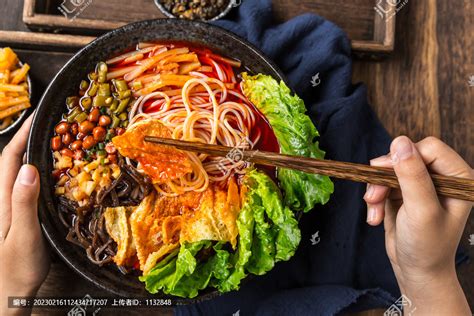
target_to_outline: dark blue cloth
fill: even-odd
[[[366,223],[366,206],[362,199],[366,185],[336,180],[334,193],[329,203],[303,215],[300,225],[302,232],[302,240],[296,255],[288,262],[281,262],[265,276],[257,277],[242,285],[240,291],[226,294],[212,300],[193,305],[176,307],[176,315],[231,315],[239,311],[239,315],[332,315],[344,311],[355,311],[379,307],[388,307],[400,294],[394,275],[385,251],[383,227],[369,227]],[[304,101],[313,120],[321,134],[320,145],[330,159],[363,163],[388,152],[391,139],[367,103],[366,88],[362,85],[351,85],[352,67],[350,42],[342,30],[330,22],[318,16],[308,14],[297,17],[283,24],[272,24],[271,1],[248,0],[243,2],[230,19],[215,23],[237,34],[259,47],[265,54],[278,64],[287,77],[290,85]],[[320,241],[317,245],[311,245],[311,236],[319,231]],[[310,81],[319,72],[320,84],[314,87]]]

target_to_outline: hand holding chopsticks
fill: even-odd
[[[397,177],[392,169],[388,168],[371,166],[347,162],[334,161],[287,155],[271,152],[255,150],[241,150],[241,159],[247,161],[262,165],[293,169],[309,173],[315,173],[341,179],[374,184],[386,186],[392,188],[400,188]],[[444,176],[435,174],[430,174],[437,192],[440,195],[474,202],[474,180],[462,178]],[[144,140],[162,145],[174,146],[179,149],[189,151],[209,154],[209,155],[226,157],[233,148],[224,146],[207,144],[147,136]]]

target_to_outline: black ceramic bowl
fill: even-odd
[[[40,209],[39,215],[44,233],[49,242],[62,259],[79,274],[99,287],[113,294],[128,297],[149,296],[142,283],[134,276],[126,276],[122,274],[112,265],[100,268],[89,261],[83,249],[65,240],[66,232],[57,215],[57,202],[54,195],[54,181],[51,176],[53,168],[53,161],[50,149],[50,141],[56,123],[60,121],[62,115],[67,111],[65,103],[66,97],[76,94],[80,83],[95,66],[97,62],[104,60],[134,46],[141,41],[186,41],[195,45],[207,47],[223,55],[239,59],[250,72],[268,74],[279,80],[284,79],[278,68],[253,46],[235,35],[217,27],[201,22],[173,19],[161,19],[133,23],[112,31],[100,37],[78,52],[59,72],[54,78],[40,100],[32,125],[27,148],[27,161],[39,168],[41,180]],[[215,290],[209,289],[193,300],[182,300],[182,304],[210,298],[218,295]],[[153,297],[168,298],[165,294],[158,294]]]
[[[23,110],[17,119],[10,125],[6,128],[2,130],[0,130],[0,135],[5,135],[11,133],[12,133],[17,130],[27,116],[34,110],[33,105],[32,99],[33,93],[32,81],[31,80],[30,75],[27,75],[26,81],[28,86],[28,90],[31,106],[30,108]],[[23,66],[23,63],[19,62],[20,66]]]

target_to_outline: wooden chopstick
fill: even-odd
[[[318,159],[280,154],[272,152],[256,150],[244,150],[230,147],[156,137],[146,136],[144,140],[158,144],[173,146],[179,149],[189,151],[203,153],[215,156],[227,157],[236,160],[235,156],[242,160],[262,165],[293,169],[309,173],[315,173],[341,179],[374,184],[386,186],[392,188],[399,188],[399,184],[396,176],[393,170],[389,168],[378,167],[361,164]],[[460,199],[474,202],[474,180],[462,178],[444,176],[436,174],[430,174],[438,195]]]

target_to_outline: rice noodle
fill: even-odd
[[[237,90],[229,90],[224,83],[220,80],[203,75],[196,75],[193,71],[194,78],[187,81],[182,89],[181,95],[170,97],[163,92],[155,92],[139,98],[129,113],[130,129],[136,123],[145,118],[154,118],[159,120],[170,129],[173,138],[177,139],[229,146],[241,150],[250,149],[258,140],[259,134],[254,140],[250,140],[250,133],[256,121],[255,115],[243,95]],[[205,154],[187,153],[188,157],[192,164],[193,172],[180,179],[167,182],[163,185],[155,185],[155,189],[164,195],[173,196],[190,191],[201,192],[205,190],[210,182],[225,182],[237,171],[241,174],[248,164],[242,161],[235,162],[231,157],[214,159]],[[212,89],[209,84],[217,84],[221,89]],[[203,87],[205,92],[196,92],[196,87]],[[225,79],[224,71],[220,76]],[[233,98],[229,99],[230,94]]]

